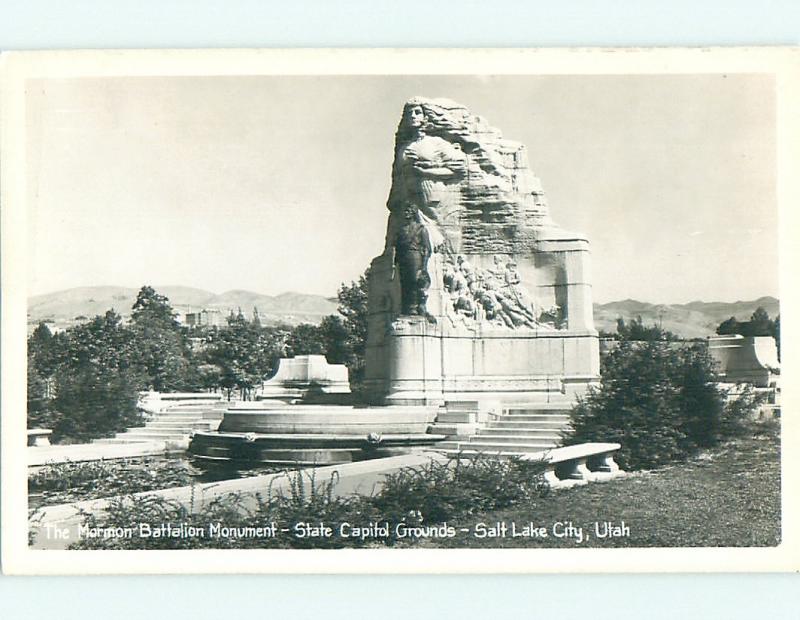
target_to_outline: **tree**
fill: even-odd
[[[724,321],[717,327],[716,332],[719,335],[731,335],[740,333],[740,323],[735,317],[731,317]]]
[[[343,284],[337,292],[339,304],[338,310],[343,318],[341,326],[345,329],[340,331],[340,325],[331,322],[327,327],[330,331],[331,336],[344,336],[344,342],[337,341],[338,353],[345,359],[344,363],[348,366],[351,384],[357,385],[362,381],[364,376],[367,330],[369,269],[367,269],[357,282],[351,282],[350,285]]]
[[[45,323],[41,321],[27,340],[27,401],[28,423],[29,427],[37,426],[50,427],[53,422],[53,415],[52,400],[55,394],[54,385],[54,374],[65,353],[65,334],[53,335]]]
[[[192,369],[193,363],[191,350],[188,344],[187,335],[175,318],[175,314],[167,297],[159,294],[150,286],[143,286],[139,292],[132,308],[132,329],[136,339],[138,354],[138,360],[146,372],[148,388],[158,391],[179,391],[190,390],[196,387]]]
[[[286,356],[293,357],[298,355],[321,354],[326,354],[326,344],[323,331],[321,327],[306,323],[301,323],[293,328],[286,339]]]
[[[617,319],[617,336],[619,340],[652,342],[653,341],[675,341],[679,340],[678,336],[655,325],[644,326],[642,316],[637,316],[630,324],[626,324],[625,320],[621,317]]]
[[[27,365],[27,422],[28,428],[42,427],[47,428],[52,428],[56,415],[51,405],[51,379],[43,373],[36,361],[35,355],[29,346]]]
[[[151,286],[144,285],[137,294],[137,298],[132,307],[132,318],[134,323],[154,322],[164,326],[178,328],[179,326],[172,308],[167,297],[157,293]]]
[[[262,327],[245,319],[241,314],[231,314],[228,320],[228,325],[211,333],[203,355],[206,366],[204,372],[206,378],[217,377],[221,388],[226,389],[229,399],[234,389],[238,389],[244,399],[250,398],[253,390],[270,372],[279,356],[281,348],[286,336],[280,329]],[[207,365],[213,366],[217,370],[211,370]]]
[[[764,307],[758,307],[752,314],[749,322],[742,324],[742,335],[749,336],[772,336],[774,333],[774,323],[770,318]]]
[[[740,420],[726,418],[725,401],[715,382],[715,365],[703,344],[677,348],[662,342],[634,343],[624,341],[602,359],[600,386],[589,393],[572,411],[572,429],[565,440],[570,443],[593,441],[619,442],[622,447],[619,454],[620,466],[629,469],[650,468],[686,458],[697,449],[712,446],[728,433],[733,432]]]
[[[137,407],[138,393],[146,383],[145,375],[137,362],[138,354],[135,333],[121,323],[121,316],[109,310],[104,316],[97,316],[89,322],[68,331],[64,357],[55,369],[55,397],[52,403],[54,410],[58,412],[54,419],[53,430],[54,439],[67,437],[84,440],[107,435],[140,423],[141,415]]]
[[[344,364],[351,368],[363,367],[363,361],[359,360],[354,352],[352,336],[341,316],[330,315],[323,318],[319,326],[319,330],[326,357],[329,363],[338,364]]]
[[[37,368],[44,378],[51,378],[56,368],[63,360],[67,353],[67,334],[63,332],[52,334],[45,322],[40,322],[28,339],[27,344],[28,355],[35,363]]]

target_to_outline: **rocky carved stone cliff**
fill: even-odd
[[[552,225],[540,181],[530,170],[525,145],[504,138],[499,130],[489,125],[482,117],[472,114],[463,106],[450,100],[415,97],[407,102],[397,131],[391,190],[387,206],[393,215],[399,213],[408,202],[415,203],[423,214],[440,229],[451,252],[468,254],[481,253],[517,254],[535,240],[537,228]]]

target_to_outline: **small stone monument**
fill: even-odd
[[[315,391],[326,394],[350,394],[348,368],[343,364],[329,364],[324,355],[301,355],[293,358],[281,358],[274,374],[265,380],[257,390],[255,396],[256,400],[283,400],[288,401],[301,400],[311,392]]]
[[[709,338],[709,353],[719,363],[721,378],[728,382],[735,383],[745,382],[761,388],[769,387],[775,384],[780,374],[780,367],[775,340],[770,336],[747,337],[735,335],[714,336]]]
[[[415,98],[406,102],[396,136],[384,253],[372,260],[369,279],[369,309],[365,383],[372,402],[392,405],[435,404],[450,400],[487,400],[511,402],[549,402],[572,399],[599,378],[598,336],[593,324],[589,246],[585,236],[560,229],[551,219],[540,182],[529,169],[524,145],[504,138],[499,131],[461,105],[448,100]]]

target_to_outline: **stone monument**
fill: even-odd
[[[553,402],[573,399],[599,378],[598,336],[593,324],[589,246],[585,236],[563,230],[552,221],[541,185],[529,168],[525,146],[505,138],[484,120],[451,100],[414,97],[405,104],[396,136],[384,253],[372,260],[369,277],[369,306],[365,385],[372,403],[394,405],[440,404],[447,401]]]
[[[264,380],[255,393],[255,400],[276,400],[290,402],[303,400],[316,391],[319,395],[350,395],[348,368],[341,364],[329,364],[324,355],[300,355],[293,358],[281,358],[273,375]]]

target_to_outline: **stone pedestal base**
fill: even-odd
[[[599,377],[598,337],[594,331],[520,329],[516,330],[492,329],[468,330],[430,322],[423,317],[400,317],[393,322],[379,350],[368,351],[368,357],[373,356],[367,386],[375,403],[411,405],[441,404],[447,401],[498,401],[503,403],[524,402],[571,402]],[[384,360],[377,359],[380,353],[384,354]],[[383,376],[379,375],[375,370],[383,370]]]

